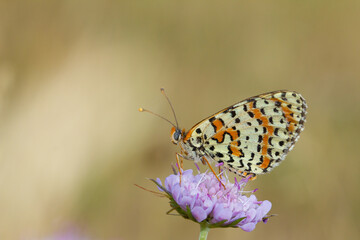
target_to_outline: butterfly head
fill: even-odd
[[[178,144],[179,141],[181,141],[185,132],[185,130],[183,130],[178,129],[180,128],[172,127],[171,132],[171,140],[173,144]]]

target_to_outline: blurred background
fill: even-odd
[[[164,178],[170,174],[178,148],[170,143],[170,125],[155,116],[137,111],[138,107],[145,107],[172,120],[172,114],[166,101],[159,91],[160,87],[165,88],[175,108],[181,127],[188,129],[200,120],[221,109],[248,97],[273,90],[285,89],[299,91],[306,99],[309,107],[306,128],[296,146],[283,163],[270,174],[261,176],[251,184],[250,188],[258,188],[257,197],[262,200],[267,199],[274,203],[271,212],[278,215],[265,224],[258,224],[254,232],[246,233],[239,229],[215,229],[210,232],[208,239],[356,239],[360,238],[359,221],[360,183],[358,151],[359,143],[360,91],[360,1],[353,0],[303,1],[231,1],[227,2],[207,1],[48,1],[44,0],[28,1],[0,0],[0,239],[43,239],[69,228],[78,229],[92,239],[198,239],[199,226],[192,222],[164,214],[170,209],[168,201],[133,186],[137,184],[156,191],[156,187],[146,178]],[[184,167],[192,168],[193,164],[187,161]]]

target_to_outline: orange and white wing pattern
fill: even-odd
[[[293,147],[304,127],[306,115],[307,106],[303,97],[298,93],[291,91],[282,90],[263,94],[249,98],[227,108],[196,124],[186,135],[183,140],[184,144],[190,146],[197,155],[202,155],[219,163],[223,163],[223,166],[229,170],[243,176],[250,174],[256,175],[268,172],[278,165],[285,158],[287,154]]]

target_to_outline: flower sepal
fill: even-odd
[[[230,223],[226,224],[225,225],[226,221],[226,220],[221,221],[213,224],[208,224],[209,228],[228,228],[226,227],[238,228],[237,224],[238,224],[247,217],[243,217],[238,219],[237,219]]]

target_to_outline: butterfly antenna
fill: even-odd
[[[164,120],[168,122],[173,126],[176,127],[172,122],[162,116],[151,111],[143,108],[141,108],[137,109],[141,112],[147,112],[159,117]]]
[[[170,100],[169,99],[165,92],[164,88],[161,88],[160,90],[163,95],[164,95],[168,102],[170,106],[174,116],[176,123],[176,127],[178,130],[178,123],[176,115],[173,107]]]

